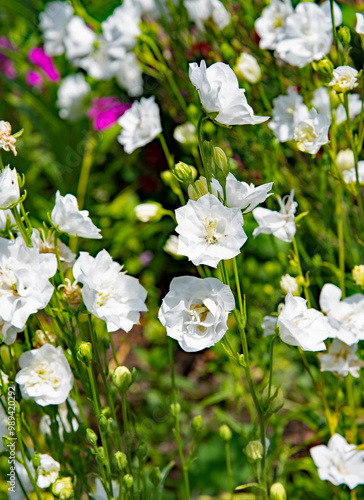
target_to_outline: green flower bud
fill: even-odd
[[[73,497],[74,495],[74,491],[71,477],[64,477],[59,479],[57,479],[54,484],[53,482],[52,489],[52,493],[57,496],[61,499],[68,499]]]
[[[158,486],[161,480],[161,472],[159,468],[160,467],[155,467],[151,472],[149,476],[149,477],[151,481],[154,486]]]
[[[225,42],[221,44],[221,48],[220,48],[223,59],[229,63],[229,62],[235,58],[235,52],[228,43]]]
[[[89,365],[92,360],[92,346],[90,342],[82,342],[79,347],[77,353],[77,357],[79,360],[87,365]]]
[[[101,414],[98,419],[98,423],[101,431],[106,431],[108,426],[108,421],[105,415]]]
[[[349,44],[351,40],[351,36],[349,28],[346,26],[340,26],[339,30],[338,31],[338,37],[340,41],[344,44]]]
[[[128,474],[123,477],[123,482],[126,488],[128,489],[132,488],[133,484],[133,476],[129,474]]]
[[[263,451],[263,446],[260,440],[255,440],[249,442],[244,450],[245,454],[246,454],[249,461],[254,462],[262,459],[264,450]]]
[[[227,157],[225,153],[222,149],[218,147],[214,147],[213,150],[213,157],[214,161],[213,170],[213,174],[216,179],[224,179],[228,176],[229,172],[229,166]]]
[[[197,415],[199,416],[195,416],[192,421],[191,426],[194,432],[199,432],[203,427],[203,420],[201,415]]]
[[[116,451],[114,455],[114,459],[117,467],[120,472],[121,472],[127,467],[128,463],[127,457],[126,454],[120,451]]]
[[[170,410],[171,414],[175,417],[180,413],[181,409],[181,407],[179,403],[175,403],[177,404],[171,404],[170,406]]]
[[[106,465],[107,461],[105,456],[105,452],[103,447],[98,447],[93,454],[95,453],[97,462],[102,465]]]
[[[334,67],[331,61],[330,60],[325,58],[318,62],[317,62],[312,63],[314,70],[326,75],[331,75],[333,71]]]
[[[131,373],[127,367],[123,366],[118,366],[113,372],[111,376],[112,381],[117,388],[122,392],[126,392],[129,387],[131,383],[132,379]]]
[[[270,489],[270,496],[271,500],[286,500],[287,497],[286,492],[284,486],[280,483],[273,483]]]
[[[230,441],[232,437],[232,432],[228,425],[224,424],[220,427],[219,432],[220,438],[226,442]]]
[[[270,398],[268,401],[268,394],[269,386],[266,386],[263,391],[261,400],[263,409],[270,413],[276,413],[280,409],[281,409],[284,403],[284,399],[282,390],[272,385],[270,392]]]
[[[208,191],[207,182],[205,177],[201,176],[200,178],[193,183],[191,183],[188,187],[188,194],[189,198],[195,201],[196,201],[202,196],[203,196],[208,193]]]
[[[2,436],[2,442],[5,449],[6,447],[6,450],[9,446],[10,445],[14,444],[15,441],[9,437],[5,435]]]
[[[190,184],[193,182],[194,178],[194,173],[191,166],[186,164],[187,163],[179,162],[175,165],[175,167],[172,171],[173,174],[178,181],[182,183],[186,183]]]
[[[97,443],[97,436],[93,430],[89,428],[86,431],[86,439],[87,441],[90,445],[95,446]]]
[[[36,469],[40,466],[41,462],[41,461],[40,457],[38,453],[34,453],[33,457],[32,458],[32,463],[34,467],[34,469]]]

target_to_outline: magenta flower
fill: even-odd
[[[25,80],[28,86],[31,87],[40,87],[43,83],[43,78],[41,74],[37,71],[31,70],[26,75]]]
[[[16,46],[7,38],[3,36],[0,37],[0,70],[7,78],[11,79],[15,79],[17,76],[17,72],[14,61],[4,54],[1,51],[2,48],[9,50],[15,50]]]
[[[92,100],[90,109],[88,110],[87,117],[93,120],[93,126],[94,130],[99,131],[105,130],[115,124],[119,117],[123,115],[131,106],[131,104],[119,101],[118,96],[106,96],[108,97],[95,98]]]
[[[48,80],[52,82],[56,82],[60,81],[60,75],[51,57],[47,55],[41,47],[37,47],[30,50],[28,54],[28,60],[33,64],[42,70],[45,74]]]

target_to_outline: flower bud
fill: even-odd
[[[120,472],[122,472],[127,467],[128,463],[127,457],[125,453],[120,451],[116,451],[114,455],[114,459],[117,467]]]
[[[352,271],[352,276],[356,284],[362,287],[364,287],[364,265],[357,265],[359,266],[355,266]]]
[[[229,166],[227,157],[225,153],[222,149],[218,147],[214,147],[213,150],[213,174],[216,179],[224,179],[228,176],[229,172]]]
[[[136,218],[142,222],[159,221],[163,214],[162,210],[162,206],[158,203],[145,203],[137,205],[134,209],[135,214]]]
[[[126,488],[128,489],[132,488],[133,484],[133,476],[130,474],[128,474],[123,477],[123,482]]]
[[[198,415],[194,417],[192,421],[191,426],[194,432],[199,432],[203,427],[203,420],[201,415]]]
[[[7,449],[9,446],[10,445],[14,444],[14,440],[9,437],[5,435],[3,435],[2,438],[2,442],[5,449]]]
[[[93,454],[96,455],[96,459],[98,463],[102,465],[106,465],[107,461],[105,456],[105,452],[103,447],[98,447]]]
[[[36,469],[40,466],[41,462],[41,461],[40,457],[38,453],[34,453],[33,457],[32,458],[32,462],[34,469]]]
[[[253,462],[261,460],[263,457],[264,449],[263,451],[263,446],[260,440],[254,440],[249,442],[244,450],[245,454],[246,454],[249,461]]]
[[[52,493],[57,496],[61,499],[68,499],[74,497],[74,491],[72,482],[72,478],[68,476],[69,477],[65,477],[58,479],[53,483],[52,488]]]
[[[270,413],[274,413],[278,411],[282,407],[284,403],[284,399],[282,390],[272,385],[271,388],[269,401],[268,396],[269,386],[267,385],[263,391],[261,400],[263,409]]]
[[[175,166],[172,172],[175,177],[179,182],[191,184],[193,181],[195,176],[191,166],[186,164],[182,162],[178,162]]]
[[[82,342],[79,347],[77,353],[77,357],[79,360],[87,365],[89,365],[92,360],[92,346],[90,342]]]
[[[283,293],[288,294],[288,292],[291,292],[293,296],[294,295],[299,295],[299,293],[298,284],[296,278],[293,277],[288,274],[287,274],[283,276],[282,277],[280,281],[280,287]]]
[[[203,196],[208,193],[208,191],[207,182],[205,177],[201,176],[200,178],[193,183],[188,186],[188,194],[189,198],[195,201],[196,201],[202,196]]]
[[[106,431],[108,427],[108,420],[105,415],[101,414],[98,419],[98,423],[101,431]]]
[[[63,296],[66,301],[68,306],[72,309],[76,309],[82,304],[82,300],[81,289],[76,280],[71,284],[70,280],[67,277],[64,284],[59,285],[58,289],[62,289]]]
[[[273,483],[270,489],[270,499],[273,500],[286,500],[287,497],[286,492],[284,486],[280,483]]]
[[[331,75],[334,68],[333,64],[332,63],[329,59],[323,59],[318,62],[311,63],[314,69],[315,70],[326,75]]]
[[[179,403],[175,403],[177,404],[171,404],[170,406],[170,410],[171,414],[175,417],[180,413],[181,409],[181,407]]]
[[[47,343],[55,343],[56,339],[55,335],[51,332],[48,331],[44,332],[40,329],[37,329],[33,337],[32,342],[34,348],[38,348]]]
[[[230,428],[225,424],[224,424],[220,427],[219,432],[219,434],[220,438],[226,442],[230,441],[232,437],[232,433]]]
[[[132,380],[132,376],[131,373],[127,367],[123,366],[118,366],[113,372],[111,376],[112,381],[117,388],[122,392],[126,392],[130,385]]]
[[[150,479],[153,485],[154,486],[158,486],[161,480],[161,472],[159,468],[160,467],[155,467],[151,472],[149,476]]]
[[[97,436],[93,430],[89,428],[86,431],[86,439],[89,444],[93,446],[95,446],[97,443]]]
[[[0,209],[5,209],[18,202],[20,195],[20,191],[18,181],[17,173],[15,169],[11,170],[9,164],[0,174]]]
[[[188,122],[183,124],[176,127],[173,134],[174,139],[181,144],[187,146],[197,146],[198,142],[196,128],[192,123]]]
[[[340,26],[340,28],[338,30],[338,37],[340,41],[344,44],[349,44],[351,40],[351,36],[349,28],[346,26]]]

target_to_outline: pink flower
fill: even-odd
[[[12,44],[8,38],[1,36],[0,39],[0,71],[9,79],[15,79],[17,76],[17,72],[14,61],[5,54],[1,53],[1,49],[11,50],[15,50],[16,46]]]
[[[51,57],[47,55],[41,47],[37,47],[30,50],[28,54],[28,58],[30,62],[41,69],[45,74],[48,80],[52,82],[56,82],[60,81],[60,75]]]
[[[94,130],[99,131],[105,130],[115,124],[119,117],[123,115],[131,106],[131,104],[120,102],[117,96],[106,96],[108,97],[95,98],[92,100],[90,109],[88,111],[87,116],[89,119],[93,119],[93,126]]]
[[[43,78],[41,74],[37,71],[31,70],[26,75],[25,80],[28,86],[31,87],[38,87],[42,86],[43,82]]]

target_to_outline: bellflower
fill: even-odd
[[[231,21],[231,15],[230,13],[219,0],[186,0],[184,2],[189,18],[197,27],[201,32],[205,31],[204,22],[208,20],[211,17],[216,26],[219,30],[223,30]]]
[[[43,34],[45,52],[49,55],[54,56],[63,54],[65,49],[64,44],[66,37],[66,27],[74,12],[72,6],[65,2],[61,1],[54,1],[47,4],[46,8],[39,16],[40,22],[39,26]]]
[[[56,461],[50,456],[47,454],[39,454],[40,464],[37,469],[37,484],[39,488],[47,488],[56,481],[59,475],[60,467],[60,463]]]
[[[23,398],[28,399],[33,399],[38,404],[42,406],[57,405],[65,402],[73,386],[73,375],[67,360],[60,345],[56,348],[48,343],[37,349],[35,349],[24,352],[19,359],[19,365],[21,369],[15,377],[15,381],[20,387]]]
[[[293,87],[289,87],[287,90],[287,96],[279,96],[273,100],[272,120],[268,123],[268,127],[272,130],[275,135],[278,142],[285,142],[294,138],[294,129],[297,123],[301,121],[309,118],[309,112],[307,106],[303,104],[303,98],[295,91]]]
[[[58,82],[61,78],[57,68],[54,63],[51,57],[40,47],[37,47],[30,50],[28,54],[28,58],[30,62],[42,70],[46,76],[49,81],[54,82]]]
[[[323,341],[328,337],[328,331],[325,327],[325,319],[322,313],[314,309],[307,309],[306,300],[300,297],[293,296],[291,292],[288,292],[285,301],[285,305],[280,313],[278,317],[277,325],[282,341],[290,345],[301,347],[304,351],[318,351],[327,349]]]
[[[225,207],[213,194],[206,194],[198,199],[197,201],[189,200],[186,205],[177,209],[175,213],[178,225],[175,230],[179,234],[178,241],[178,255],[185,255],[196,265],[204,264],[216,268],[218,264],[221,260],[231,259],[240,253],[240,248],[246,242],[247,237],[242,227],[244,222],[240,209]]]
[[[259,45],[262,49],[275,49],[279,40],[281,39],[287,17],[294,11],[290,0],[272,0],[268,6],[264,10],[263,8],[262,16],[255,21],[255,28],[260,38]]]
[[[296,232],[295,218],[295,214],[298,203],[293,201],[294,196],[294,192],[292,189],[291,193],[283,198],[277,197],[281,208],[279,212],[260,207],[258,207],[253,210],[253,215],[259,225],[253,232],[254,238],[260,234],[272,234],[283,241],[291,242]]]
[[[0,171],[0,209],[5,209],[14,204],[17,203],[20,197],[20,191],[19,187],[17,174],[16,169],[11,170],[9,165],[2,170],[4,171]]]
[[[162,324],[166,328],[168,336],[177,340],[182,349],[188,352],[195,352],[212,346],[221,340],[227,330],[227,320],[229,313],[235,308],[235,300],[230,288],[214,278],[208,278],[202,279],[188,276],[174,278],[171,282],[169,291],[163,300],[158,316]]]
[[[117,96],[108,96],[99,98],[95,97],[91,102],[91,106],[87,113],[87,117],[93,120],[93,128],[97,131],[101,131],[111,127],[117,122],[118,118],[124,114],[131,106],[129,103],[120,102]]]
[[[348,183],[348,184],[352,182],[356,183],[356,171],[354,166],[353,168],[349,169],[345,169],[343,172],[343,177],[346,183]],[[358,164],[358,170],[359,182],[360,184],[364,184],[364,161],[359,161]]]
[[[350,373],[353,377],[358,378],[360,369],[364,364],[364,362],[359,359],[356,353],[358,346],[355,344],[349,346],[338,339],[334,339],[330,345],[327,353],[320,353],[318,356],[320,360],[321,371],[328,371],[332,372],[339,377],[345,377]]]
[[[90,85],[86,82],[85,77],[82,73],[78,73],[70,75],[63,79],[58,90],[57,96],[58,98],[56,105],[60,108],[59,115],[64,119],[71,121],[75,121],[81,118],[85,115],[84,101],[91,91]]]
[[[348,444],[346,440],[338,434],[334,434],[330,439],[327,446],[323,445],[316,446],[310,449],[310,453],[313,460],[318,469],[318,473],[321,480],[327,480],[335,485],[346,484],[351,490],[360,484],[364,484],[364,451],[360,450],[356,450],[356,444]]]
[[[64,41],[66,57],[73,65],[78,66],[80,59],[89,55],[92,51],[97,38],[94,32],[86,24],[80,16],[72,16],[65,29],[66,32]]]
[[[353,93],[348,95],[348,99],[349,115],[350,119],[352,120],[358,116],[361,112],[362,106],[362,101],[359,94]],[[338,125],[346,121],[347,117],[344,105],[340,104],[334,111],[335,120],[337,125]]]
[[[239,88],[239,82],[233,70],[227,64],[220,62],[215,63],[206,69],[206,62],[202,60],[199,67],[197,63],[190,63],[189,68],[189,76],[192,83],[197,90],[203,107],[206,113],[218,113],[214,120],[223,125],[229,126],[233,125],[256,124],[261,123],[269,119],[269,117],[255,116],[253,110],[248,104],[245,95],[245,90]]]
[[[359,13],[356,13],[356,19],[357,21],[355,31],[359,34],[364,35],[364,15]]]
[[[51,220],[53,224],[57,229],[60,232],[66,233],[72,236],[77,236],[86,238],[97,239],[102,238],[100,231],[93,223],[90,218],[88,210],[79,210],[77,200],[75,196],[71,194],[61,196],[59,191],[57,191],[55,205],[51,213]]]
[[[283,276],[282,277],[280,281],[280,287],[283,293],[286,294],[290,292],[293,295],[299,295],[299,289],[298,284],[296,278],[293,277],[288,274],[287,274]]]
[[[118,123],[122,128],[120,135],[117,138],[118,142],[123,146],[126,153],[131,154],[134,150],[147,144],[153,140],[158,135],[162,132],[159,108],[155,101],[154,96],[147,99],[143,97],[141,98],[140,102],[135,101],[130,109],[128,110],[119,118]]]
[[[104,488],[103,484],[99,478],[95,478],[95,492],[93,493],[89,493],[89,496],[93,498],[95,500],[108,500],[108,495]],[[118,498],[120,489],[120,485],[118,481],[117,480],[113,480],[112,482],[113,494],[115,498]]]
[[[97,317],[105,321],[109,332],[111,332],[121,329],[128,333],[133,326],[139,322],[140,312],[146,311],[145,301],[147,293],[136,278],[127,275],[121,271],[122,266],[113,260],[106,250],[102,250],[95,258],[85,252],[81,252],[79,257],[73,267],[73,274],[75,279],[79,282],[83,284],[82,295],[85,305],[89,311]]]
[[[357,78],[358,74],[357,70],[349,66],[340,66],[333,70],[333,79],[328,83],[335,91],[340,93],[344,93],[358,86]]]
[[[138,60],[134,53],[129,51],[124,54],[122,58],[120,58],[117,69],[115,73],[115,77],[118,83],[122,88],[126,90],[129,96],[134,97],[139,97],[143,92],[143,85],[142,70]]]
[[[86,56],[81,58],[76,61],[78,66],[84,69],[88,75],[97,80],[109,80],[114,77],[120,66],[120,61],[125,55],[126,51],[124,47],[119,47],[117,55],[114,56],[110,54],[109,46],[102,33],[97,38],[97,42],[90,52]]]
[[[33,245],[38,248],[40,254],[55,254],[54,239],[54,232],[50,230],[46,238],[43,231],[41,236],[39,229],[33,229],[32,240]],[[59,255],[60,262],[62,263],[62,268],[64,272],[67,269],[72,266],[77,256],[70,250],[68,246],[58,239],[57,244]]]
[[[328,134],[331,121],[327,117],[317,113],[316,109],[312,108],[308,119],[305,119],[296,124],[294,131],[294,138],[297,144],[298,149],[301,151],[312,154],[316,154],[322,146],[329,142],[329,138]]]
[[[248,53],[244,52],[239,56],[236,62],[234,69],[235,73],[242,78],[254,84],[258,82],[261,78],[261,70],[259,65],[255,57]]]
[[[113,12],[102,24],[102,29],[103,35],[111,50],[113,51],[117,51],[119,47],[123,47],[127,49],[133,49],[137,43],[137,38],[141,33],[139,26],[140,21],[141,21],[137,7],[132,8],[130,4],[126,10],[122,4],[121,6],[116,8]]]
[[[327,316],[327,326],[329,330],[329,338],[336,338],[349,345],[354,344],[361,340],[364,340],[364,295],[359,293],[353,295],[341,301],[342,291],[336,286],[327,282],[322,289],[320,296],[320,305],[321,309]]]
[[[5,151],[9,151],[11,150],[15,157],[16,155],[17,157],[17,152],[15,146],[16,138],[12,135],[11,134],[11,127],[10,123],[2,120],[0,120],[0,148],[4,149]]]

